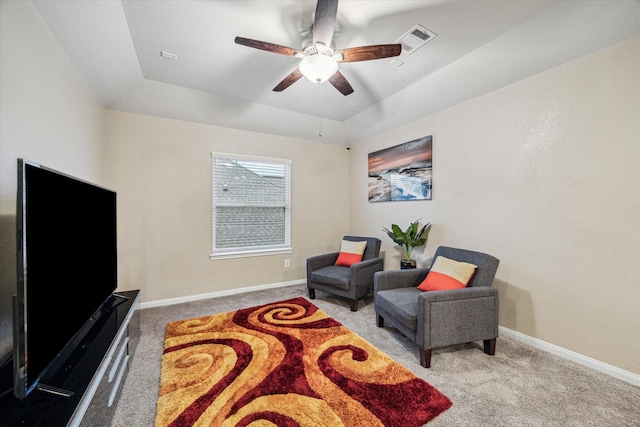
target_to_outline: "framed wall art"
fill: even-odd
[[[404,201],[415,200],[432,200],[432,136],[430,135],[385,149],[374,152],[368,154],[368,202]]]

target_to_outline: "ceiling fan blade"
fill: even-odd
[[[273,91],[280,92],[287,88],[294,83],[300,79],[303,75],[297,67],[296,69],[283,79],[273,90]]]
[[[329,82],[340,92],[345,96],[351,94],[354,90],[344,76],[338,71],[329,78]]]
[[[316,7],[313,29],[313,44],[320,43],[324,44],[326,46],[330,46],[333,36],[336,21],[338,4],[338,0],[318,0]]]
[[[383,45],[376,45],[357,47],[348,48],[336,51],[334,57],[339,62],[351,62],[364,61],[399,56],[402,50],[402,44],[385,44]],[[342,55],[342,59],[339,59],[340,55]]]
[[[287,56],[304,56],[301,50],[280,45],[242,37],[235,37],[235,43],[237,44],[246,46]]]

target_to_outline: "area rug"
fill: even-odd
[[[294,427],[378,426],[401,427],[422,426],[453,405],[445,395],[338,322],[304,298],[300,297],[226,313],[173,322],[166,325],[165,346],[162,362],[159,398],[157,405],[156,426],[265,426]]]

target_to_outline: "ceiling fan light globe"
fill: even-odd
[[[332,75],[336,73],[338,69],[338,64],[332,57],[321,54],[315,54],[317,55],[307,56],[300,61],[299,68],[300,72],[312,82],[315,83],[321,83],[329,79]]]

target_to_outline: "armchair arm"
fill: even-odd
[[[381,271],[376,273],[374,277],[374,293],[383,290],[393,289],[407,287],[416,287],[426,276],[429,270],[426,268],[415,268],[417,269],[393,270]]]
[[[461,289],[423,292],[418,295],[419,301],[417,312],[417,318],[423,320],[417,322],[416,341],[423,348],[429,348],[458,343],[469,342],[482,339],[490,339],[498,336],[498,289],[490,286],[476,286]]]
[[[368,287],[370,290],[374,279],[374,274],[379,271],[383,270],[384,262],[383,257],[376,257],[353,264],[350,267],[350,283],[360,286]]]
[[[339,252],[330,253],[318,255],[307,258],[307,271],[313,271],[323,267],[329,266],[334,264],[338,257]]]
[[[477,286],[473,287],[468,287],[459,289],[439,291],[432,291],[422,292],[419,296],[419,301],[423,304],[429,302],[451,301],[492,296],[497,298],[498,294],[498,289],[490,286]]]
[[[383,258],[379,257],[372,258],[356,263],[355,263],[350,266],[350,270],[352,274],[367,269],[380,266],[382,264],[383,266]]]

